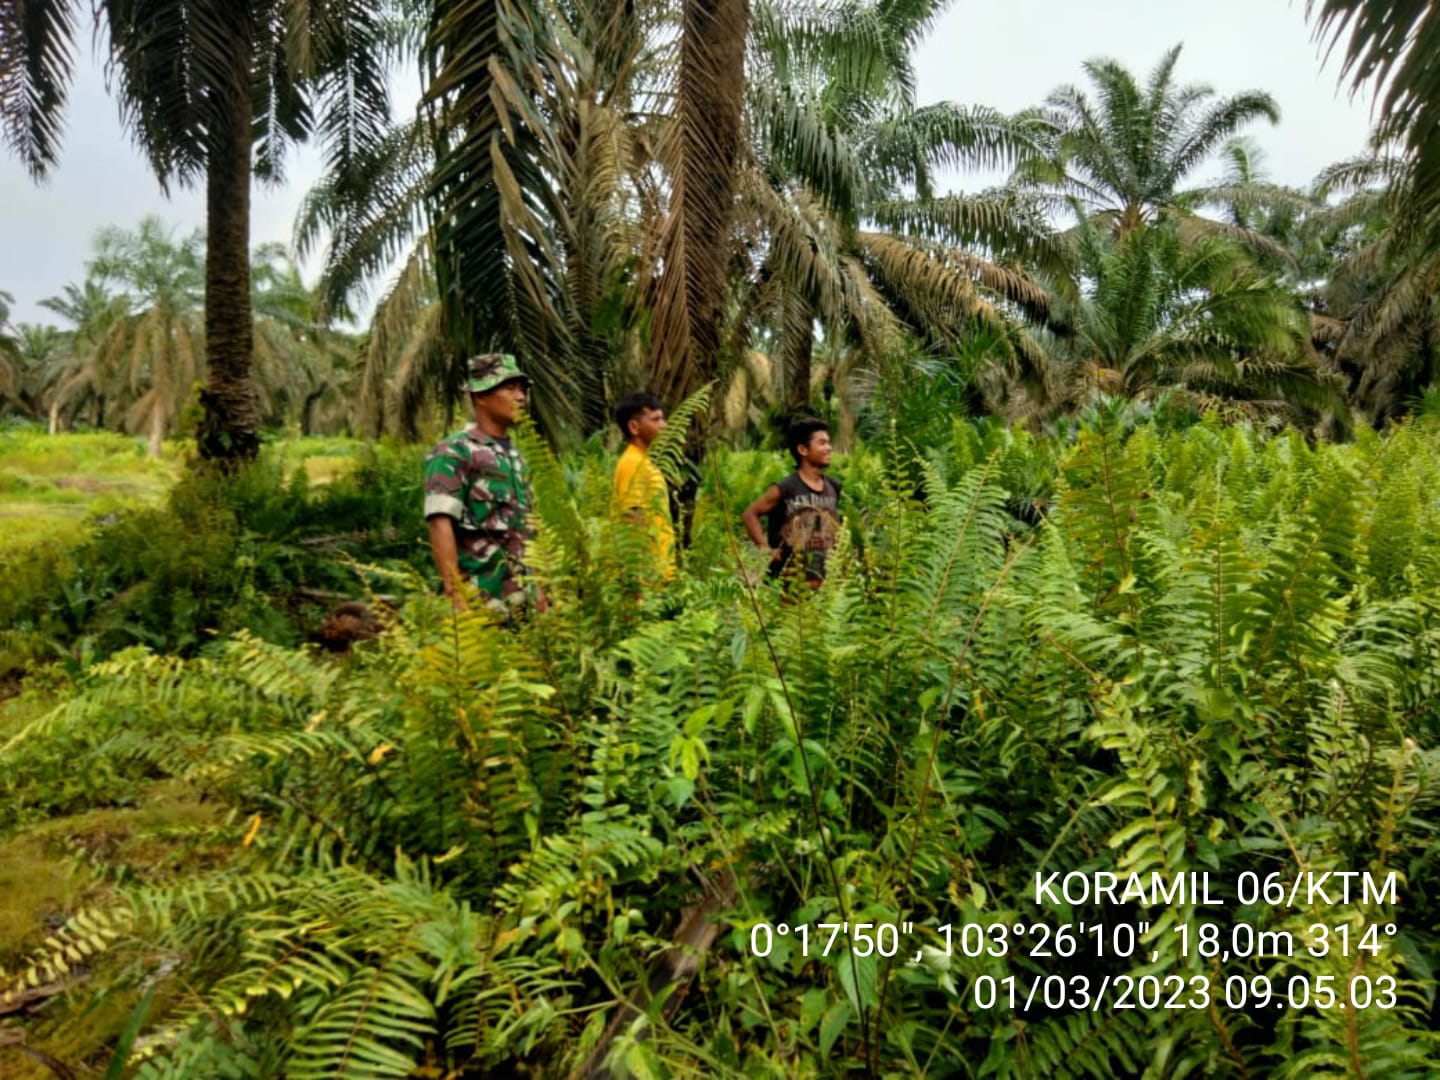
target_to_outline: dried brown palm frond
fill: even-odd
[[[1321,313],[1311,313],[1310,318],[1310,334],[1312,342],[1319,346],[1332,346],[1337,344],[1344,338],[1348,325],[1345,320]]]
[[[450,367],[441,328],[441,308],[437,303],[426,306],[412,323],[402,349],[394,360],[394,373],[387,387],[388,395],[394,403],[394,412],[401,435],[414,439],[419,433],[420,418],[426,407],[436,399],[434,385]]]
[[[849,316],[845,326],[861,348],[865,357],[872,361],[890,356],[904,346],[905,329],[901,319],[883,292],[871,278],[862,254],[845,254],[840,260],[845,300],[845,309]]]
[[[841,226],[805,188],[782,194],[752,170],[744,170],[738,182],[744,218],[741,231],[753,230],[747,238],[753,246],[764,249],[763,279],[782,282],[785,288],[804,297],[821,318],[838,325],[846,316],[845,294],[838,264],[844,241]]]
[[[359,359],[357,375],[359,384],[355,404],[358,428],[379,437],[392,415],[402,432],[413,437],[426,402],[449,400],[456,392],[449,382],[453,366],[444,337],[443,313],[435,288],[428,238],[414,249],[392,288],[381,301],[372,320],[368,339]]]
[[[926,249],[889,234],[862,231],[857,236],[857,247],[876,286],[916,333],[935,341],[958,342],[972,322],[978,322],[1001,336],[1008,328],[1007,320],[994,304],[982,296],[970,271],[950,262],[944,249]]]
[[[762,415],[759,405],[773,405],[775,401],[773,390],[772,365],[768,354],[754,350],[744,350],[732,368],[728,384],[721,399],[721,412],[726,428],[732,432],[742,431],[748,424],[758,423]]]
[[[1383,292],[1371,302],[1361,306],[1351,318],[1355,330],[1375,342],[1402,335],[1433,316],[1440,294],[1440,254],[1433,254],[1428,257],[1407,261],[1387,284]]]
[[[741,152],[741,111],[748,12],[746,0],[683,0],[679,68],[672,113],[657,147],[657,158],[669,181],[668,210],[660,241],[660,257],[645,290],[653,316],[650,351],[653,390],[666,400],[681,400],[713,377],[716,370],[723,304],[728,290],[737,166]]]

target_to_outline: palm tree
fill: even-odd
[[[69,346],[67,335],[54,326],[23,323],[16,325],[16,358],[19,375],[19,399],[27,415],[32,419],[41,417],[50,406],[58,371]]]
[[[1187,236],[1221,232],[1253,241],[1255,233],[1199,217],[1199,207],[1235,200],[1240,194],[1252,205],[1263,201],[1264,191],[1232,183],[1216,186],[1187,187],[1195,172],[1208,164],[1241,129],[1258,120],[1279,121],[1279,109],[1271,95],[1255,90],[1219,99],[1208,85],[1175,85],[1173,72],[1182,48],[1177,46],[1166,52],[1142,88],[1132,73],[1112,59],[1089,60],[1083,66],[1094,87],[1095,99],[1075,85],[1055,89],[1038,115],[1046,121],[1050,133],[1042,153],[1026,159],[1012,181],[1051,212],[1071,209],[1121,234],[1167,216],[1177,218]]]
[[[57,358],[64,351],[64,335],[54,327],[24,323],[10,324],[10,306],[14,296],[0,289],[0,415],[13,412],[32,420],[41,416],[46,406]]]
[[[88,263],[84,286],[67,285],[62,296],[49,298],[41,303],[72,323],[62,366],[56,371],[51,406],[51,431],[58,429],[60,418],[91,403],[97,428],[116,417],[122,429],[147,433],[152,456],[160,454],[160,447],[203,370],[201,303],[204,281],[204,241],[198,230],[179,240],[154,217],[144,219],[136,230],[109,227],[96,235],[94,258]]]
[[[590,0],[560,6],[530,1],[501,5],[492,0],[440,0],[433,7],[426,39],[431,77],[425,95],[426,160],[413,159],[411,175],[420,177],[429,242],[420,260],[434,271],[440,305],[434,346],[420,350],[438,385],[458,386],[459,365],[469,352],[498,347],[518,354],[535,387],[534,406],[539,421],[553,435],[588,427],[604,416],[607,357],[584,344],[594,320],[585,308],[594,296],[573,276],[581,244],[602,242],[600,206],[636,189],[628,184],[645,156],[627,138],[635,127],[651,128],[647,149],[655,148],[656,101],[637,97],[637,84],[655,85],[665,58],[644,56],[653,49],[661,20],[674,18],[656,1],[619,5]],[[397,291],[396,300],[416,299],[429,290]],[[415,191],[414,184],[403,180],[393,186]]]
[[[603,424],[614,359],[634,352],[639,267],[650,260],[633,229],[638,219],[659,222],[664,206],[653,153],[662,117],[656,95],[673,40],[657,48],[666,11],[660,3],[618,6],[596,0],[541,10],[538,4],[507,5],[499,18],[491,2],[437,3],[424,35],[433,65],[422,115],[392,131],[356,171],[365,184],[322,183],[307,197],[296,223],[297,248],[303,255],[325,241],[326,267],[320,290],[327,304],[342,302],[405,256],[405,268],[376,311],[361,381],[369,425],[383,423],[388,406],[399,405],[401,429],[413,429],[428,388],[453,406],[461,361],[472,351],[496,346],[518,353],[534,384],[533,405],[542,426],[553,435]]]
[[[536,384],[541,419],[587,427],[602,416],[607,384],[600,339],[617,323],[615,305],[645,315],[645,381],[668,400],[680,400],[715,375],[728,288],[741,134],[748,5],[744,0],[684,0],[673,8],[660,2],[496,5],[492,0],[441,0],[434,7],[428,38],[434,75],[426,95],[429,124],[436,135],[430,185],[433,254],[447,338],[456,359],[474,348],[503,344],[518,351]]]
[[[97,236],[95,257],[88,266],[89,273],[105,285],[117,288],[123,298],[124,312],[111,320],[104,334],[96,340],[83,364],[56,393],[63,404],[83,394],[102,394],[123,410],[121,421],[126,430],[148,434],[150,456],[156,456],[203,371],[201,302],[205,283],[205,240],[198,230],[177,241],[171,231],[151,216],[134,231],[113,227],[102,230]]]
[[[55,434],[88,404],[92,406],[94,427],[104,427],[107,377],[97,369],[97,347],[115,321],[127,314],[129,305],[125,296],[115,293],[91,272],[80,286],[70,282],[63,287],[61,295],[43,299],[39,303],[65,320],[70,326],[62,331],[65,347],[55,357],[47,377],[52,388],[49,397],[49,432]]]
[[[1235,234],[1248,240],[1258,259],[1274,272],[1295,274],[1302,283],[1320,272],[1324,263],[1315,259],[1318,254],[1308,243],[1303,226],[1306,218],[1319,208],[1314,193],[1276,184],[1270,180],[1265,164],[1265,154],[1251,138],[1242,136],[1229,140],[1219,152],[1226,168],[1217,184],[1203,190],[1210,206],[1219,211],[1221,221],[1235,229]]]
[[[1068,403],[1079,404],[1094,391],[1142,398],[1177,389],[1207,401],[1243,403],[1249,411],[1267,413],[1333,408],[1339,405],[1337,389],[1322,377],[1308,351],[1309,327],[1306,312],[1293,292],[1258,268],[1242,247],[1220,236],[1186,241],[1178,221],[1170,219],[1116,233],[1094,218],[1083,220],[1077,230],[1083,296],[1067,320],[1074,333],[1059,349],[1068,362]]]
[[[647,299],[652,315],[648,367],[650,384],[666,400],[680,402],[717,374],[724,307],[729,289],[735,197],[739,184],[746,40],[749,12],[747,0],[681,0],[680,59],[673,94],[674,106],[656,149],[656,157],[669,179],[670,196],[660,238],[659,258],[649,266],[660,271],[651,278]]]
[[[10,324],[10,305],[14,303],[13,295],[0,289],[0,397],[13,405],[19,405],[21,374],[19,363],[19,342]]]
[[[279,178],[287,145],[319,134],[332,172],[343,177],[383,133],[389,111],[383,59],[385,51],[384,0],[355,0],[341,5],[282,0],[105,0],[96,4],[97,26],[117,89],[123,121],[146,154],[163,188],[205,182],[207,204],[204,325],[209,363],[198,442],[202,458],[222,462],[249,461],[258,450],[259,407],[254,383],[253,326],[249,278],[249,199],[252,176]],[[64,108],[73,71],[79,5],[71,0],[34,0],[0,6],[0,123],[7,140],[37,179],[57,164]]]
[[[940,169],[972,163],[992,167],[1038,152],[1036,123],[947,102],[917,106],[911,55],[943,4],[925,1],[917,4],[864,4],[804,13],[799,19],[777,7],[758,7],[749,94],[754,161],[743,191],[753,226],[747,247],[764,253],[742,304],[771,327],[777,380],[792,411],[808,404],[816,321],[834,346],[830,372],[872,370],[908,336],[930,349],[954,356],[981,329],[1002,355],[1022,358],[1029,350],[1016,316],[1045,316],[1049,295],[1014,261],[1022,257],[1032,266],[1057,266],[1061,253],[1047,225],[1006,195],[966,196],[936,194],[933,178]]]
[[[1316,195],[1328,205],[1305,222],[1310,241],[1332,258],[1326,276],[1313,291],[1317,330],[1324,349],[1346,380],[1350,397],[1358,411],[1375,427],[1405,413],[1421,395],[1440,378],[1440,249],[1427,242],[1427,234],[1411,228],[1414,174],[1407,159],[1393,156],[1366,156],[1332,166],[1317,179]]]
[[[1332,48],[1346,37],[1342,76],[1349,78],[1355,90],[1368,83],[1383,93],[1376,112],[1382,118],[1375,134],[1376,145],[1395,143],[1403,147],[1409,176],[1403,189],[1406,199],[1400,208],[1409,220],[1421,224],[1431,244],[1440,243],[1440,67],[1434,60],[1440,53],[1440,3],[1424,0],[1396,3],[1391,0],[1306,0],[1306,15],[1315,21],[1317,35],[1330,38]]]

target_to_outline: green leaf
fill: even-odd
[[[837,972],[842,986],[857,1016],[862,1010],[878,1006],[878,999],[876,991],[877,961],[874,954],[862,957],[847,952],[842,954],[837,964]]]
[[[844,1002],[837,1002],[826,1011],[820,1025],[819,1044],[822,1055],[829,1056],[840,1035],[848,1024],[853,1014],[851,1006]]]
[[[114,1054],[106,1071],[105,1080],[120,1080],[124,1074],[127,1060],[153,1000],[155,989],[153,987],[146,992],[130,1015],[117,1043]]]

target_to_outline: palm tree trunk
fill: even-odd
[[[312,434],[313,418],[315,407],[329,388],[328,384],[324,384],[319,387],[311,390],[304,399],[301,414],[301,436],[308,436]]]
[[[787,305],[794,309],[787,313],[786,341],[784,355],[784,376],[787,406],[790,412],[796,414],[808,411],[811,403],[812,364],[814,343],[813,312],[810,303],[802,296],[794,293],[787,298]]]
[[[249,207],[251,168],[251,29],[245,4],[231,8],[230,81],[222,108],[225,122],[212,136],[207,171],[207,236],[205,283],[205,339],[208,383],[201,396],[204,413],[196,436],[201,459],[227,464],[240,464],[254,459],[258,452],[259,405],[253,378],[253,319],[250,290],[249,245]]]
[[[59,414],[60,408],[58,402],[52,402],[49,411],[49,434],[54,435],[58,433],[59,429]]]
[[[158,459],[161,455],[165,430],[165,417],[163,408],[157,401],[151,419],[151,427],[148,448],[148,456],[153,459]]]

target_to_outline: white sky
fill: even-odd
[[[1269,91],[1281,105],[1282,123],[1250,130],[1266,155],[1265,166],[1275,181],[1303,187],[1327,164],[1362,153],[1369,125],[1369,99],[1352,101],[1338,86],[1338,57],[1325,64],[1303,16],[1303,0],[1213,0],[1195,5],[1159,0],[958,0],[939,22],[916,58],[919,100],[991,105],[1007,112],[1038,104],[1059,84],[1084,84],[1082,61],[1104,55],[1123,62],[1143,80],[1166,49],[1182,41],[1185,47],[1177,68],[1177,81],[1208,83],[1223,95],[1249,89]],[[166,200],[141,157],[120,132],[117,108],[104,92],[102,75],[88,60],[88,27],[80,36],[87,53],[73,90],[60,166],[43,185],[35,185],[16,159],[0,148],[0,289],[15,295],[14,321],[54,321],[37,301],[82,278],[95,232],[108,224],[133,225],[146,214],[157,214],[184,232],[204,224],[203,192],[180,190]],[[290,243],[293,216],[303,192],[320,174],[317,154],[304,148],[292,156],[285,188],[257,188],[252,197],[252,244],[273,240]],[[993,182],[994,177],[959,177],[957,186],[972,188]]]

